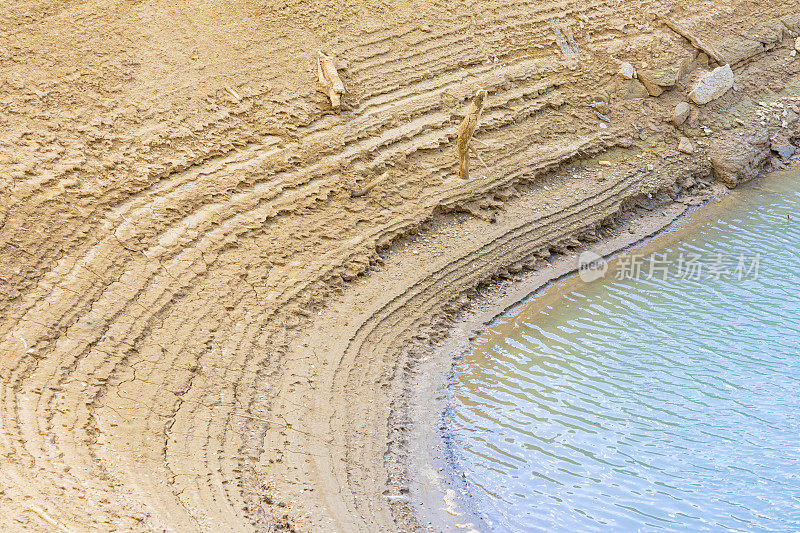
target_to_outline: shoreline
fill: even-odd
[[[619,228],[619,235],[598,242],[571,255],[558,257],[547,268],[523,275],[522,279],[510,282],[496,282],[480,294],[455,320],[446,338],[434,347],[430,356],[421,362],[408,402],[413,413],[414,426],[409,439],[412,443],[409,462],[405,466],[410,471],[411,501],[419,505],[416,514],[420,523],[435,531],[484,531],[488,527],[480,518],[468,488],[447,445],[449,437],[446,419],[449,413],[447,397],[456,378],[455,367],[459,359],[473,348],[477,340],[499,320],[512,320],[516,313],[540,298],[562,290],[562,282],[577,283],[579,253],[588,250],[595,252],[610,264],[615,258],[662,241],[692,235],[698,227],[728,205],[734,193],[752,194],[766,174],[733,190],[719,190],[703,198],[699,205],[673,204],[666,206],[669,217],[651,213],[633,219]],[[792,168],[796,168],[800,158],[795,158]],[[628,231],[635,224],[635,231]]]
[[[455,320],[446,339],[435,346],[430,356],[421,362],[417,377],[425,376],[412,385],[413,395],[408,399],[415,424],[409,439],[413,443],[410,454],[411,460],[406,466],[410,471],[412,501],[421,503],[417,515],[421,524],[435,531],[482,531],[486,528],[470,504],[466,484],[442,445],[447,438],[444,421],[448,408],[445,398],[455,378],[454,368],[459,358],[470,350],[476,340],[497,320],[513,316],[516,310],[525,306],[549,290],[557,290],[557,284],[577,276],[579,253],[585,250],[578,250],[574,254],[557,257],[547,268],[525,274],[520,280],[509,282],[497,282],[481,293]],[[673,229],[694,224],[686,219],[710,204],[721,200],[731,193],[727,190],[718,190],[695,205],[676,203],[664,207],[667,215],[649,213],[635,218],[618,228],[619,235],[595,243],[586,249],[596,252],[608,261],[646,245]]]
[[[422,362],[410,401],[415,423],[410,439],[414,443],[407,468],[411,471],[411,499],[420,506],[416,513],[421,524],[433,531],[463,531],[471,533],[491,528],[480,519],[477,503],[480,498],[471,493],[448,444],[450,437],[447,419],[451,414],[447,398],[457,378],[455,368],[460,358],[472,350],[480,337],[499,320],[513,320],[517,313],[542,298],[552,298],[555,294],[573,289],[586,282],[578,280],[578,253],[571,256],[558,257],[550,268],[527,274],[519,281],[496,283],[478,296],[472,304],[459,315],[447,338],[435,346],[429,358]],[[724,216],[743,195],[758,194],[761,185],[768,186],[770,177],[778,178],[789,171],[796,174],[800,164],[800,157],[794,157],[788,169],[768,173],[732,190],[726,190],[706,198],[702,205],[676,209],[677,213],[662,226],[657,215],[648,215],[632,220],[642,228],[634,234],[628,234],[622,227],[618,237],[603,240],[587,248],[601,255],[610,264],[616,258],[643,248],[664,246],[671,241],[689,238],[704,224],[718,216]]]

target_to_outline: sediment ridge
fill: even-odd
[[[369,531],[419,528],[405,492],[406,379],[433,340],[446,335],[448,321],[486,281],[546,266],[549,256],[571,252],[614,231],[619,217],[677,202],[692,203],[722,182],[731,187],[780,162],[797,145],[800,59],[790,53],[800,30],[800,16],[783,2],[672,3],[670,11],[655,2],[599,2],[578,6],[492,2],[483,7],[404,4],[388,13],[376,4],[266,7],[147,2],[115,4],[30,1],[0,8],[1,137],[0,264],[0,528],[4,530],[238,530]],[[458,180],[455,138],[466,104],[479,87],[489,92],[476,136],[488,168],[474,166],[469,180]],[[731,63],[735,86],[677,121],[675,109],[719,60]],[[338,113],[315,85],[317,49],[334,57],[346,90]],[[381,175],[383,179],[362,197],[350,194]],[[620,74],[622,62],[636,67],[636,78]]]

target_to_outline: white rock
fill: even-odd
[[[619,74],[622,77],[626,79],[632,79],[636,76],[636,72],[634,68],[630,63],[625,62],[620,65]]]
[[[798,37],[795,42],[794,46],[796,51],[800,52],[800,37]]]
[[[697,84],[694,89],[690,92],[689,97],[697,104],[704,105],[722,96],[733,87],[734,81],[734,75],[729,65],[725,65],[717,68],[705,75]]]

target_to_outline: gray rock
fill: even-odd
[[[678,151],[683,153],[690,154],[694,153],[694,146],[690,139],[686,137],[681,137],[679,143],[678,147]]]
[[[783,161],[787,161],[796,153],[797,149],[792,145],[791,141],[792,133],[787,130],[781,130],[771,137],[770,142],[771,150],[780,156]]]
[[[679,126],[686,122],[689,117],[691,113],[691,106],[686,102],[681,102],[675,107],[673,114],[673,123],[677,126]]]
[[[758,132],[748,136],[742,137],[732,132],[712,143],[710,147],[711,161],[715,177],[721,181],[730,188],[734,187],[757,176],[770,156],[770,141],[766,132]]]
[[[796,148],[789,144],[777,144],[773,143],[771,146],[772,151],[776,153],[780,156],[783,161],[788,161],[796,152]]]
[[[734,75],[729,64],[717,68],[703,76],[689,95],[690,99],[697,104],[704,105],[722,96],[733,87],[734,81]]]

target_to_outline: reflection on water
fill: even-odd
[[[459,362],[451,409],[449,446],[456,468],[465,473],[477,514],[494,530],[600,531],[617,530],[800,530],[800,178],[800,174],[775,176],[723,203],[713,219],[687,236],[660,239],[643,250],[665,258],[694,253],[702,257],[761,255],[758,279],[708,276],[697,279],[679,275],[677,263],[664,276],[615,279],[611,269],[604,280],[588,284],[575,279],[555,288],[493,327],[473,352]]]

